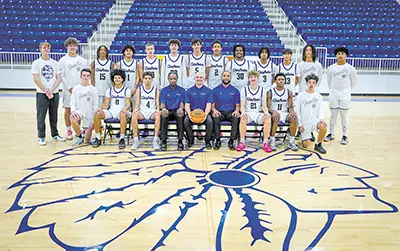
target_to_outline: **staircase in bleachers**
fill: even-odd
[[[127,43],[133,43],[137,48],[137,53],[141,54],[145,53],[144,50],[145,44],[149,42],[154,43],[158,54],[165,54],[169,52],[168,44],[168,40],[172,38],[176,38],[180,40],[182,44],[180,52],[185,54],[191,52],[191,41],[194,37],[202,39],[207,52],[211,53],[211,44],[216,39],[220,39],[224,46],[223,54],[232,54],[232,48],[235,44],[240,43],[246,45],[246,55],[256,55],[260,47],[265,46],[269,47],[272,54],[280,55],[283,49],[283,46],[277,34],[259,2],[256,0],[207,0],[203,1],[189,0],[180,0],[182,1],[170,0],[152,1],[146,0],[136,0],[133,4],[118,32],[111,46],[111,51],[115,53],[119,53],[122,46]]]
[[[295,2],[288,0],[278,0],[280,5],[306,41],[317,46],[327,47],[329,56],[333,56],[334,48],[340,45],[344,45],[349,49],[351,57],[355,57],[374,58],[378,57],[385,58],[400,58],[400,4],[394,0],[378,0],[374,1],[352,0],[333,1],[331,0],[298,0]]]
[[[71,36],[76,37],[80,42],[85,43],[91,35],[113,4],[113,0],[103,0],[87,1],[79,0],[66,2],[59,0],[52,1],[40,0],[15,1],[9,0],[0,2],[0,51],[37,52],[39,43],[45,40],[49,41],[52,45],[52,52],[65,52],[64,43],[65,39]]]

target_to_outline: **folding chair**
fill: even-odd
[[[120,119],[116,118],[109,118],[111,119],[106,119],[104,120],[105,126],[104,133],[103,142],[105,145],[106,138],[108,134],[110,137],[120,135]],[[130,137],[131,131],[131,119],[129,118],[127,118],[127,125],[126,132],[127,140],[127,144],[129,144]],[[118,129],[118,133],[114,132]],[[114,126],[117,125],[119,126]]]

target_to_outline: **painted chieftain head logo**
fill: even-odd
[[[49,81],[54,77],[54,68],[50,65],[44,65],[41,70],[42,77],[48,82]]]
[[[350,217],[355,214],[377,214],[398,212],[397,207],[379,197],[378,190],[368,184],[368,180],[379,176],[359,167],[337,161],[322,158],[319,154],[303,151],[295,153],[285,150],[267,156],[257,148],[250,148],[243,152],[230,152],[225,156],[208,156],[205,162],[203,149],[181,152],[99,152],[90,148],[81,147],[60,152],[52,160],[31,168],[32,173],[10,186],[10,190],[20,189],[14,201],[6,213],[25,212],[15,234],[28,234],[33,231],[46,229],[52,241],[65,250],[87,250],[118,246],[118,242],[127,238],[142,238],[144,228],[147,242],[131,241],[132,248],[140,242],[141,250],[162,250],[163,246],[173,245],[175,249],[183,250],[193,246],[192,238],[196,238],[196,249],[209,249],[211,238],[213,247],[216,251],[237,249],[246,250],[305,250],[317,247],[319,242],[328,231],[337,217]],[[65,231],[69,233],[83,233],[91,238],[66,238]],[[307,228],[299,235],[297,231]],[[310,221],[314,227],[309,228]]]

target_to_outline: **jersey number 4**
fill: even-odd
[[[150,108],[150,101],[148,101],[146,105],[146,107]]]

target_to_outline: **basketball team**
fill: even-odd
[[[77,39],[70,37],[64,42],[68,53],[57,62],[50,57],[51,45],[47,42],[40,43],[39,48],[42,56],[33,62],[31,71],[36,87],[37,128],[39,145],[46,145],[45,120],[48,110],[52,139],[58,141],[72,140],[72,146],[89,143],[98,148],[102,142],[100,137],[102,120],[115,119],[120,123],[119,149],[126,148],[125,138],[127,123],[131,122],[133,134],[132,151],[140,147],[138,127],[139,120],[154,120],[154,131],[153,146],[155,150],[167,151],[168,124],[176,123],[178,142],[177,150],[184,150],[183,140],[186,136],[186,148],[192,148],[194,141],[193,126],[205,125],[205,148],[218,150],[221,146],[221,123],[227,121],[232,125],[228,143],[228,149],[242,151],[246,148],[246,129],[249,124],[262,126],[263,150],[268,153],[277,150],[275,135],[279,126],[289,126],[288,147],[295,152],[299,149],[295,141],[296,133],[301,139],[301,147],[307,148],[316,140],[314,150],[322,154],[327,153],[321,143],[333,140],[337,118],[340,112],[342,127],[342,135],[341,144],[348,145],[348,131],[351,90],[355,87],[357,75],[356,69],[345,61],[349,51],[343,47],[335,48],[337,62],[327,68],[327,79],[329,90],[329,104],[331,115],[328,135],[328,126],[324,119],[322,95],[317,92],[322,79],[322,65],[317,61],[316,50],[313,45],[307,45],[303,48],[302,61],[298,64],[291,61],[292,49],[284,49],[282,53],[283,61],[277,66],[270,60],[270,51],[267,47],[260,48],[257,62],[245,59],[245,47],[239,43],[233,47],[233,60],[221,55],[222,43],[217,40],[212,43],[213,55],[207,55],[202,52],[202,40],[192,39],[193,54],[183,55],[179,53],[180,41],[176,39],[169,40],[170,53],[161,60],[155,56],[155,45],[146,44],[146,57],[140,60],[134,58],[136,50],[130,43],[122,48],[123,59],[116,63],[110,61],[107,47],[103,45],[97,49],[97,58],[90,63],[77,54],[79,43]],[[58,88],[63,83],[63,95],[64,119],[67,130],[66,139],[60,136],[57,127],[59,98]],[[319,132],[316,139],[312,133]]]

